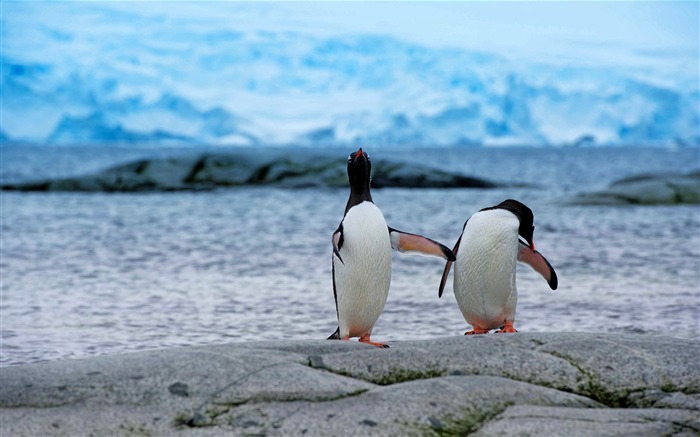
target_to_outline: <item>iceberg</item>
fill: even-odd
[[[300,145],[314,147],[365,144],[376,146],[625,145],[700,146],[700,100],[698,70],[698,52],[631,51],[618,62],[534,59],[460,47],[425,45],[390,35],[293,30],[281,26],[268,31],[247,22],[266,20],[265,5],[212,4],[199,8],[189,3],[169,3],[167,10],[156,4],[8,2],[4,3],[3,48],[0,61],[2,141],[47,144],[193,144],[257,146]]]

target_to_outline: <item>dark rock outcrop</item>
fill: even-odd
[[[700,204],[700,170],[687,174],[645,174],[628,177],[614,182],[606,189],[598,192],[581,194],[574,200],[574,204],[589,205],[662,204]]]
[[[208,154],[197,157],[182,157],[162,159],[142,160],[112,167],[94,174],[65,178],[7,184],[0,187],[5,190],[36,191],[134,192],[143,191],[197,190],[236,186],[267,185],[291,188],[320,187],[347,187],[346,162],[342,159],[319,156],[306,156],[284,155],[268,156],[240,153],[236,154]],[[417,164],[380,160],[373,162],[372,185],[377,188],[388,187],[435,188],[489,188],[498,186],[492,182]]]

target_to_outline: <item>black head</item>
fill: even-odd
[[[519,236],[525,240],[530,248],[534,250],[533,236],[534,232],[534,216],[532,210],[521,202],[513,199],[508,199],[495,206],[483,209],[481,210],[503,209],[511,212],[518,218],[520,223],[518,231]]]
[[[370,192],[369,191],[371,168],[371,163],[368,155],[360,148],[357,152],[351,153],[348,160],[347,169],[351,190],[358,194],[364,191]]]
[[[370,193],[370,186],[371,164],[369,156],[360,148],[358,151],[350,154],[347,165],[347,170],[351,192],[346,211],[351,207],[364,201],[372,201]]]

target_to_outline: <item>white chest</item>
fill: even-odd
[[[346,335],[359,336],[371,330],[384,307],[388,294],[391,277],[391,244],[387,224],[380,210],[372,202],[364,202],[350,209],[343,220],[343,244],[339,251],[344,263],[342,263],[334,256],[335,281],[341,336],[347,331]]]
[[[370,202],[364,202],[350,209],[343,220],[343,246],[341,249],[341,255],[345,261],[346,254],[355,261],[362,263],[370,258],[390,256],[391,251],[391,247],[387,224],[382,213],[377,206]]]

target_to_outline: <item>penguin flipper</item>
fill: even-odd
[[[341,339],[339,333],[339,327],[338,327],[335,332],[328,337],[327,340],[339,340]]]
[[[558,278],[554,269],[544,256],[543,256],[537,251],[520,242],[519,246],[518,261],[528,264],[545,279],[552,290],[556,290],[558,286]]]
[[[439,289],[438,295],[439,299],[442,296],[447,279],[452,266],[453,262],[448,260],[444,269]],[[455,256],[456,257],[461,240],[461,234],[452,251]]]
[[[388,227],[392,249],[402,252],[413,251],[422,253],[427,255],[440,257],[449,261],[453,261],[456,259],[453,252],[448,248],[440,243],[425,237],[419,235],[407,233]]]
[[[344,263],[339,251],[343,244],[343,228],[342,221],[337,230],[333,233],[332,238],[333,252],[335,256],[337,256],[341,263],[345,264]]]

